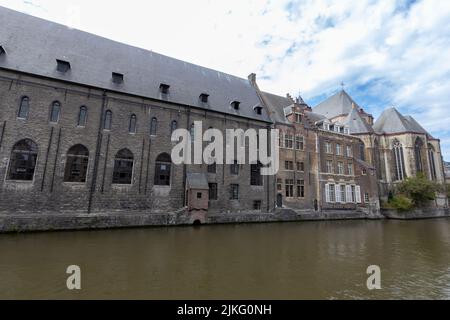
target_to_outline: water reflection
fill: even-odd
[[[390,221],[314,222],[286,224],[268,224],[217,226],[197,228],[161,228],[10,235],[0,235],[0,298],[80,298],[169,299],[370,299],[450,298],[450,219],[408,222]],[[66,290],[65,286],[67,265],[78,264],[82,270],[82,291],[73,293]],[[369,265],[379,265],[382,270],[382,291],[371,292],[366,289],[366,270]]]

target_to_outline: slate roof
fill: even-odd
[[[187,173],[187,187],[193,189],[198,189],[202,190],[209,189],[208,181],[205,173]]]
[[[262,97],[263,101],[266,105],[270,113],[270,117],[273,122],[280,123],[289,123],[286,118],[284,112],[284,108],[292,105],[293,101],[288,98],[265,92],[261,92]]]
[[[320,103],[320,104],[313,108],[313,112],[325,115],[327,118],[332,119],[338,116],[346,115],[350,113],[352,109],[353,103],[358,109],[362,108],[349,96],[345,90],[341,90],[341,91],[335,94],[324,101]]]
[[[417,122],[413,117],[409,116],[403,116],[397,109],[393,108],[389,108],[384,111],[379,118],[375,123],[373,129],[378,133],[385,133],[390,134],[395,133],[412,132],[417,133],[428,134],[426,130],[421,126]]]
[[[8,69],[100,88],[156,99],[160,99],[159,88],[161,84],[170,85],[170,94],[168,100],[177,103],[270,122],[268,115],[264,108],[260,116],[254,110],[254,106],[261,105],[255,88],[247,80],[217,71],[172,58],[146,50],[120,43],[15,11],[0,6],[0,43],[7,53],[0,56],[0,68]],[[56,59],[70,62],[71,68],[67,73],[58,72],[56,68]],[[124,82],[120,84],[112,83],[112,72],[124,74]],[[201,104],[199,97],[203,92],[209,95],[209,103],[206,107]],[[239,111],[234,110],[229,104],[235,100],[241,102]]]
[[[353,108],[347,117],[343,122],[343,124],[348,126],[351,134],[355,134],[372,133],[375,131],[373,129],[370,125],[361,115],[357,108]]]

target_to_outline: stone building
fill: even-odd
[[[187,197],[202,197],[202,210],[209,212],[271,211],[273,202],[272,177],[261,177],[257,165],[174,165],[171,160],[172,147],[171,134],[175,129],[183,128],[191,130],[195,121],[202,121],[203,129],[214,128],[223,132],[230,128],[270,129],[271,120],[261,104],[258,94],[247,79],[243,79],[113,41],[0,7],[0,20],[3,26],[0,33],[0,212],[107,212],[118,211],[175,212],[194,202]],[[208,183],[208,192],[190,192],[191,185],[198,189],[198,183],[187,179],[196,173],[196,180]]]

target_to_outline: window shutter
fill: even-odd
[[[330,201],[330,196],[329,187],[330,187],[327,183],[325,186],[325,192],[326,202],[329,203]]]
[[[361,197],[361,188],[360,186],[356,186],[356,201],[359,205],[362,201],[360,200],[362,200]]]
[[[350,203],[352,202],[352,190],[350,185],[347,185],[346,188],[346,194],[347,202]]]
[[[336,184],[335,187],[335,191],[336,203],[340,203],[341,201],[340,185]]]

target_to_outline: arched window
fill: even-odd
[[[263,182],[261,174],[261,169],[262,165],[258,160],[258,163],[256,164],[251,164],[251,185],[254,186],[262,186],[263,184]]]
[[[10,160],[8,176],[8,180],[29,181],[33,181],[36,164],[38,152],[38,148],[36,143],[29,139],[25,139],[16,143],[13,147]]]
[[[105,114],[104,123],[104,130],[111,130],[112,124],[112,115],[113,115],[111,110],[107,110]]]
[[[157,132],[157,129],[158,121],[156,117],[153,117],[150,124],[150,135],[155,136],[156,136]]]
[[[374,144],[374,154],[375,166],[378,179],[382,180],[381,163],[380,148],[379,143],[377,139],[375,139]]]
[[[67,158],[66,162],[65,171],[64,182],[73,182],[82,183],[86,182],[87,173],[88,169],[89,157],[89,153],[88,149],[84,146],[79,144],[70,148],[67,153]]]
[[[86,125],[87,115],[87,107],[85,106],[81,106],[80,109],[78,119],[77,125],[81,127],[84,127]]]
[[[177,131],[178,125],[177,121],[173,120],[175,121],[172,121],[171,126],[171,133],[173,133],[176,129]]]
[[[403,148],[399,141],[394,141],[393,148],[394,171],[396,181],[401,181],[405,179],[406,177],[404,159],[404,155]]]
[[[430,144],[428,146],[428,151],[430,166],[430,168],[432,180],[436,180],[437,178],[436,167],[435,156],[434,152],[435,153],[434,147]]]
[[[25,119],[27,119],[29,112],[29,106],[30,108],[29,102],[30,104],[30,100],[27,96],[21,98],[18,114],[18,118]]]
[[[156,160],[155,171],[155,182],[154,184],[158,186],[170,186],[171,168],[172,163],[170,155],[166,153],[163,153],[158,156]]]
[[[135,114],[133,114],[130,116],[129,127],[129,133],[136,133],[137,122],[137,118]]]
[[[416,172],[418,173],[423,172],[422,155],[423,141],[419,138],[416,139],[414,150],[415,152],[415,158]]]
[[[50,116],[50,122],[55,123],[57,123],[59,120],[61,109],[61,104],[57,101],[53,102],[52,104]]]
[[[116,154],[115,159],[113,177],[113,184],[132,184],[133,169],[134,159],[133,155],[131,151],[127,149],[122,149]]]

